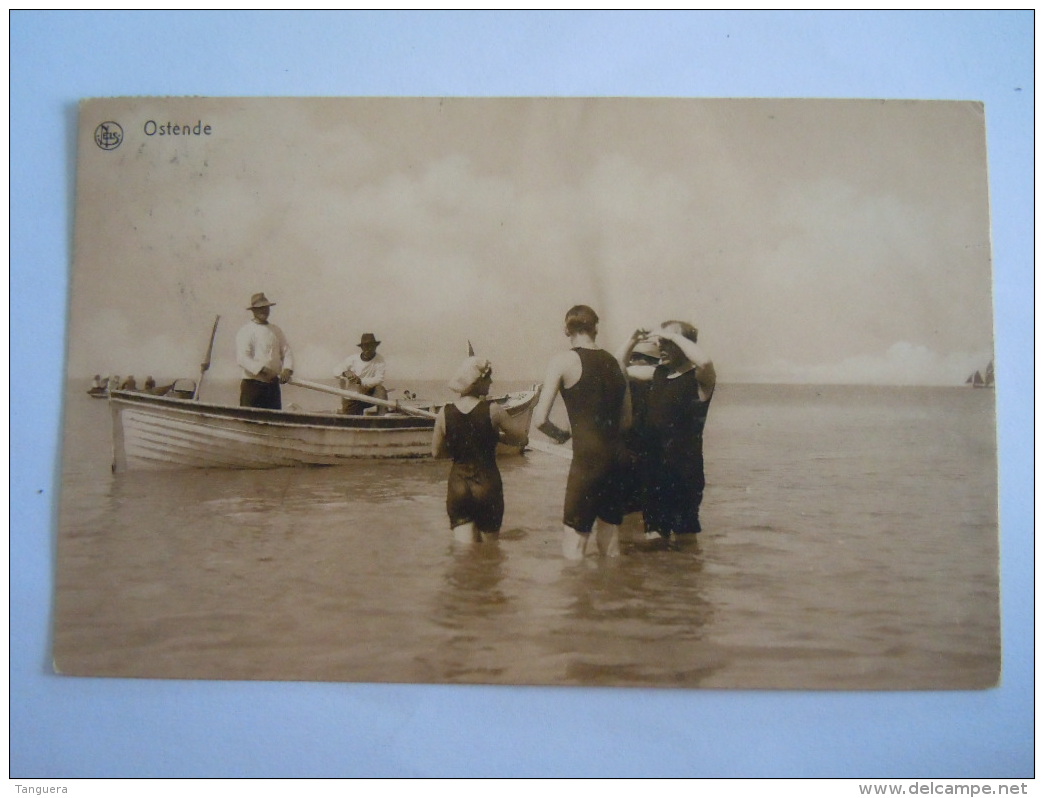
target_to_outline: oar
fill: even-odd
[[[192,400],[198,401],[201,387],[206,371],[210,368],[212,352],[220,315],[216,315],[206,353],[201,368],[200,378],[193,393]]]
[[[350,391],[296,378],[290,378],[289,384],[345,398],[352,399],[383,406],[420,417],[432,419],[436,418],[436,414],[422,409],[403,406],[391,401],[387,401]],[[566,459],[572,459],[572,450],[557,445],[553,445],[538,441],[530,440],[525,448]]]
[[[426,410],[401,405],[395,402],[384,400],[355,392],[326,385],[296,378],[290,378],[289,384],[322,392],[349,399],[356,400],[393,409],[407,414],[430,419],[436,418],[436,414]]]

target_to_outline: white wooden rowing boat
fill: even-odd
[[[352,416],[335,414],[263,409],[203,403],[186,399],[114,390],[108,398],[113,422],[113,471],[188,467],[211,468],[265,468],[308,465],[333,465],[361,458],[414,458],[430,456],[434,419],[404,413]],[[540,390],[536,385],[533,389],[491,399],[503,405],[516,428],[527,431]],[[502,447],[502,451],[520,452],[520,447]]]

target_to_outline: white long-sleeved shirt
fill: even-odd
[[[236,338],[237,362],[243,372],[243,376],[248,379],[257,379],[264,366],[277,374],[284,369],[293,369],[293,356],[285,335],[279,327],[270,323],[262,324],[252,320],[239,329]]]
[[[383,383],[385,378],[386,363],[382,356],[376,353],[370,361],[363,360],[360,353],[356,353],[345,359],[339,366],[334,376],[341,377],[348,371],[358,376],[363,387],[369,388]]]

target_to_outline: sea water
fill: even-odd
[[[712,403],[705,435],[707,485],[698,539],[651,546],[643,542],[638,515],[624,522],[621,557],[570,563],[560,556],[561,511],[569,460],[538,452],[501,460],[506,502],[503,532],[496,544],[463,545],[452,541],[444,507],[447,461],[363,461],[335,467],[260,470],[177,470],[112,474],[108,402],[90,398],[78,382],[68,390],[54,613],[54,656],[61,673],[149,677],[390,682],[853,689],[978,688],[995,684],[1000,668],[996,447],[993,391],[964,388],[720,385]],[[309,409],[335,409],[335,398],[289,388],[283,402]],[[235,403],[234,385],[207,384],[208,398]]]

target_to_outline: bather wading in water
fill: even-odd
[[[597,519],[598,530],[595,536],[599,554],[609,557],[619,556],[619,527],[623,518],[625,485],[627,476],[627,457],[622,433],[630,424],[631,406],[625,376],[616,358],[596,344],[598,315],[587,305],[576,305],[565,316],[565,334],[569,337],[571,348],[554,356],[549,364],[544,384],[545,390],[535,411],[535,420],[539,429],[559,444],[573,438],[573,456],[567,483],[563,515],[562,553],[569,560],[580,560],[585,556],[588,542]],[[571,431],[561,430],[548,419],[554,402],[560,393],[566,405]]]
[[[492,381],[492,364],[487,360],[469,356],[462,364],[447,386],[461,397],[445,406],[437,414],[432,441],[433,457],[450,457],[454,461],[448,477],[446,507],[455,541],[466,543],[496,540],[501,527],[504,511],[503,485],[496,459],[497,442],[521,446],[528,444],[528,435],[510,430],[507,424],[508,416],[502,407],[486,400]]]

